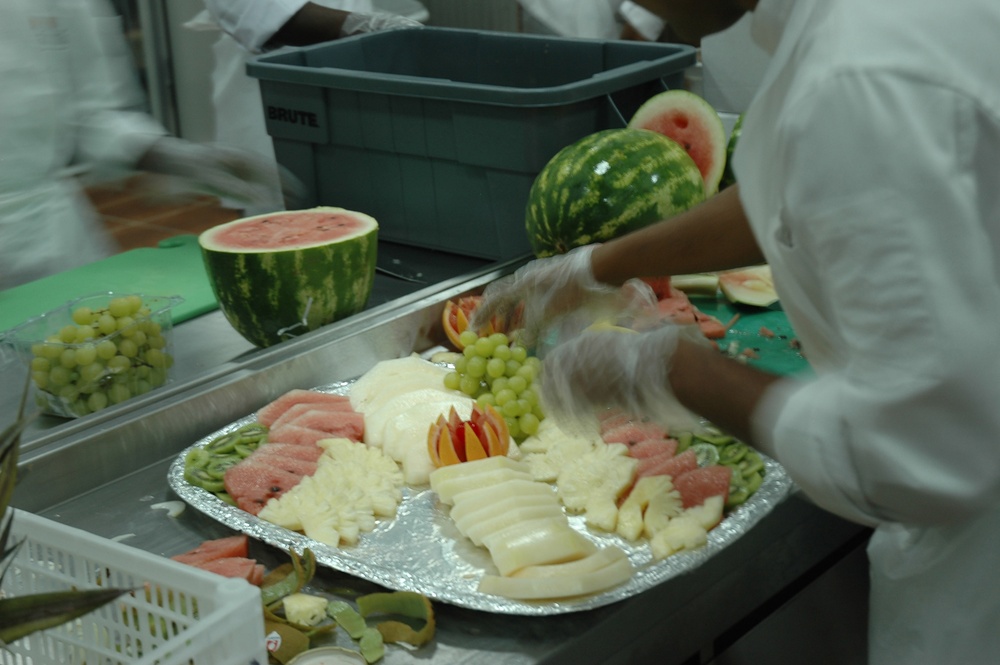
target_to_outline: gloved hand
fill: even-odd
[[[596,245],[587,245],[563,254],[530,262],[512,274],[488,285],[470,323],[472,330],[479,330],[495,318],[504,330],[523,329],[522,341],[530,345],[543,341],[558,327],[556,338],[574,335],[597,321],[631,322],[622,319],[634,319],[655,310],[656,298],[651,288],[640,280],[630,280],[620,287],[600,283],[594,278],[591,265],[591,255]]]
[[[342,37],[359,34],[398,29],[423,27],[421,23],[406,17],[386,12],[375,12],[373,13],[351,13],[345,18],[341,32]]]
[[[167,177],[163,188],[173,194],[206,194],[236,201],[248,207],[261,206],[274,203],[274,181],[279,180],[286,207],[295,208],[295,201],[303,199],[304,187],[291,173],[279,165],[247,152],[221,146],[196,143],[166,136],[154,143],[139,164],[140,169]]]
[[[708,343],[697,326],[668,324],[645,332],[635,332],[604,329],[588,330],[554,348],[544,360],[541,387],[542,404],[547,413],[567,425],[592,422],[596,415],[607,409],[619,409],[636,419],[646,419],[674,429],[695,428],[698,419],[674,397],[668,378],[675,350],[681,337],[699,344]]]

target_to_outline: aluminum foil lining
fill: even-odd
[[[518,601],[479,592],[476,588],[483,573],[498,574],[486,549],[477,546],[460,534],[449,516],[449,507],[439,503],[430,488],[404,488],[403,498],[395,518],[379,520],[374,531],[362,534],[357,545],[335,548],[263,520],[225,502],[209,492],[184,480],[184,456],[219,436],[256,420],[251,414],[203,438],[187,448],[173,461],[168,473],[169,484],[181,499],[197,510],[231,528],[285,551],[311,549],[319,564],[395,590],[418,592],[433,600],[465,608],[499,614],[531,616],[555,615],[590,610],[629,598],[694,569],[738,539],[792,492],[794,484],[782,466],[764,454],[765,476],[761,487],[742,505],[731,512],[708,535],[707,545],[696,550],[680,552],[661,560],[654,560],[646,540],[633,543],[617,535],[595,530],[585,526],[583,515],[570,515],[571,525],[599,546],[615,545],[627,552],[635,571],[629,582],[603,592],[583,597],[545,601]],[[348,394],[350,381],[314,388],[325,393]]]

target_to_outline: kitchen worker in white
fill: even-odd
[[[530,19],[539,22],[541,29],[564,37],[604,39],[630,38],[657,42],[665,28],[663,20],[654,13],[630,0],[518,0]]]
[[[144,113],[133,110],[137,97],[129,75],[134,75],[119,19],[110,7],[97,0],[4,0],[0,5],[0,181],[0,290],[107,257],[116,250],[82,189],[78,176],[84,172],[121,174],[135,167],[171,176],[167,184],[172,191],[183,193],[207,191],[250,201],[258,200],[256,183],[262,183],[264,170],[255,158],[197,145],[166,136],[164,129]]]
[[[490,289],[475,323],[523,298],[531,328],[552,323],[550,315],[638,276],[693,273],[769,262],[783,307],[816,374],[810,378],[778,378],[726,358],[708,346],[688,340],[675,325],[633,335],[591,331],[553,349],[544,364],[543,395],[550,412],[580,414],[598,405],[619,405],[652,417],[674,399],[780,461],[804,493],[821,507],[875,529],[868,545],[871,577],[869,651],[871,665],[965,665],[997,662],[1000,651],[1000,577],[996,572],[1000,508],[1000,355],[995,351],[1000,310],[1000,107],[1000,3],[990,0],[642,0],[692,43],[751,12],[753,37],[773,55],[766,75],[746,114],[734,162],[738,183],[690,211],[617,240],[532,263]]]
[[[318,43],[356,34],[408,27],[417,27],[419,23],[406,17],[375,11],[371,0],[321,0],[310,2],[303,0],[205,0],[206,10],[186,24],[190,29],[223,31],[213,46],[212,97],[215,114],[214,140],[219,144],[252,151],[270,162],[275,162],[273,145],[266,131],[258,81],[246,73],[246,63],[254,55],[275,47]],[[272,176],[272,196],[264,204],[245,210],[246,214],[262,213],[285,208],[280,194],[278,174],[276,170]]]

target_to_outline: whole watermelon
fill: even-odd
[[[609,240],[679,213],[704,200],[705,194],[703,178],[695,162],[677,142],[653,131],[638,129],[610,129],[591,134],[558,152],[538,174],[529,193],[526,216],[526,229],[535,256],[542,257],[563,253],[575,247]]]
[[[280,212],[244,218],[211,228],[198,236],[206,271],[220,307],[227,320],[242,336],[255,345],[266,347],[305,333],[358,312],[364,308],[373,286],[377,251],[377,221],[368,215],[335,207],[321,207],[307,210]]]

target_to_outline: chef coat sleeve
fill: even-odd
[[[931,82],[846,71],[818,82],[784,107],[769,167],[781,169],[785,184],[781,214],[784,238],[773,261],[791,259],[815,266],[814,310],[824,312],[847,351],[839,369],[819,373],[815,380],[782,382],[766,395],[753,422],[763,450],[772,452],[802,489],[820,505],[847,518],[871,524],[883,521],[940,525],[997,504],[1000,481],[1000,367],[995,323],[1000,320],[1000,291],[998,283],[1000,142],[996,118],[973,100]]]
[[[263,47],[307,2],[307,0],[205,0],[205,4],[211,15],[223,30],[250,52],[260,52]]]
[[[156,140],[166,133],[165,129],[145,111],[143,97],[137,81],[134,61],[129,53],[120,18],[109,5],[100,0],[81,0],[67,4],[77,13],[73,31],[68,35],[72,73],[74,116],[77,141],[74,161],[94,166],[132,167]]]

